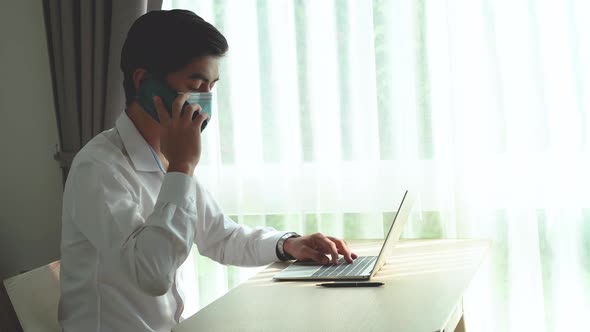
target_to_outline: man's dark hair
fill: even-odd
[[[174,10],[166,11],[162,10],[149,12],[140,17],[134,22],[129,31],[122,49],[120,66],[124,76],[123,84],[126,97],[126,104],[129,105],[135,98],[136,93],[133,82],[133,72],[139,68],[145,68],[152,76],[164,80],[167,74],[179,70],[198,57],[205,56],[223,56],[228,50],[227,40],[215,27],[191,11],[185,10]]]

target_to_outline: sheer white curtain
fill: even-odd
[[[416,212],[406,229],[404,237],[483,238],[493,239],[493,249],[465,297],[467,325],[475,331],[547,331],[583,329],[583,315],[590,311],[590,153],[590,7],[586,1],[482,0],[316,0],[312,1],[264,0],[168,0],[163,8],[189,8],[216,26],[226,35],[231,48],[222,65],[213,119],[205,134],[205,154],[196,175],[213,193],[229,215],[242,224],[271,226],[306,233],[320,231],[347,238],[381,238],[404,188],[411,188],[421,193]],[[199,256],[195,249],[195,293],[200,295],[192,308],[201,307],[251,274],[251,270],[222,267]]]

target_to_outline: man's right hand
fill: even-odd
[[[183,112],[180,111],[188,98],[188,94],[180,94],[174,101],[172,105],[171,116],[167,111],[160,97],[154,96],[154,102],[160,121],[160,150],[169,162],[167,172],[181,172],[192,176],[195,168],[200,160],[201,148],[201,125],[208,117],[206,113],[200,114],[193,119],[193,112],[200,112],[201,108],[198,104],[190,105],[186,105]]]

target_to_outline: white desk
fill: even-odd
[[[490,241],[470,240],[412,240],[400,242],[385,265],[372,280],[384,282],[385,286],[374,288],[325,288],[315,286],[317,282],[274,282],[272,276],[288,265],[284,263],[275,263],[248,281],[229,292],[174,328],[173,332],[216,331],[400,331],[406,332],[419,331],[453,331],[462,314],[462,295],[483,260],[490,245]],[[358,241],[352,245],[356,253],[363,255],[377,254],[380,245],[378,241]]]

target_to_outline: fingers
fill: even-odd
[[[338,258],[340,253],[348,263],[352,263],[358,256],[350,251],[345,241],[343,240],[332,237],[327,237],[320,233],[309,235],[301,238],[303,245],[300,247],[296,256],[299,259],[311,259],[319,263],[324,264],[330,263],[338,266]]]
[[[195,118],[192,123],[200,129],[204,121],[208,120],[209,119],[209,115],[205,113],[199,113]]]
[[[180,114],[183,107],[183,106],[188,99],[190,94],[184,93],[180,94],[179,94],[173,102],[172,107],[172,111],[171,109],[173,119],[177,119],[180,118]]]
[[[332,264],[337,265],[338,263],[338,250],[334,242],[333,242],[321,233],[318,233],[311,235],[311,238],[315,248],[330,256],[331,256],[331,260]]]
[[[316,262],[324,265],[329,263],[330,261],[328,257],[326,255],[321,252],[314,249],[308,246],[303,246],[300,251],[302,256],[302,259],[311,259]]]
[[[192,121],[194,116],[196,116],[202,109],[200,105],[196,104],[187,104],[189,103],[185,104],[184,109],[182,112],[181,117],[184,121],[189,120],[187,121]]]
[[[354,259],[355,259],[359,256],[354,253],[352,253],[347,244],[344,240],[338,239],[331,237],[327,237],[333,242],[334,242],[338,250],[339,254],[343,255],[345,260],[349,263],[352,263]]]
[[[324,247],[327,251],[327,253],[331,256],[332,260],[332,264],[337,265],[338,265],[338,257],[339,259],[338,249],[335,243],[326,237],[324,235],[323,239]]]
[[[184,112],[183,110],[182,119],[184,121],[192,121],[192,125],[200,129],[203,123],[203,122],[209,119],[209,115],[205,113],[201,113],[202,107],[197,104],[186,104]]]

